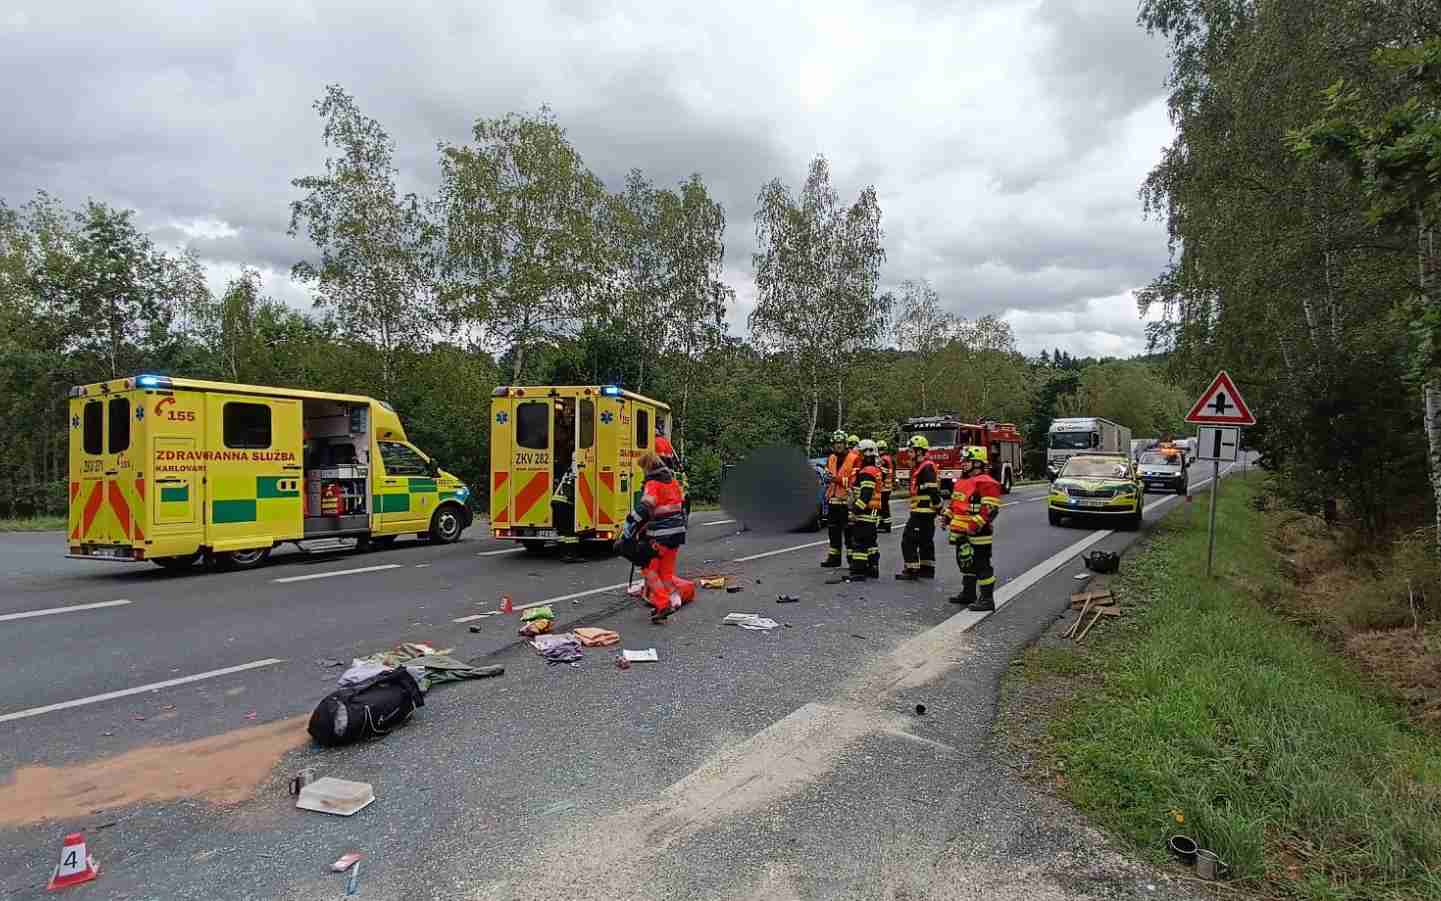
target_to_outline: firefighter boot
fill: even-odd
[[[994,581],[990,584],[983,584],[978,587],[978,598],[968,604],[966,609],[972,612],[994,612],[996,608],[994,602]]]
[[[824,561],[819,565],[823,568],[838,568],[842,566],[842,561],[838,552],[832,550]]]
[[[903,571],[895,574],[895,579],[903,581],[918,581],[921,579],[919,567],[907,563]]]
[[[947,599],[951,602],[959,605],[968,606],[977,602],[977,589],[975,576],[967,574],[963,574],[963,586],[961,592]]]

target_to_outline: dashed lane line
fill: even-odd
[[[403,567],[402,564],[385,564],[373,566],[295,576],[273,579],[272,583],[284,584],[347,575],[351,575],[380,571]]]
[[[0,715],[0,724],[68,709],[100,703],[106,701],[215,678],[283,663],[279,658],[268,658],[238,665],[182,677],[59,703],[42,706]]]
[[[0,615],[0,622],[58,614],[130,605],[132,601],[125,599],[110,601],[75,605]]]

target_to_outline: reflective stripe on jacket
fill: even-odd
[[[953,537],[965,536],[974,544],[991,544],[992,525],[1001,507],[1001,484],[988,474],[983,473],[964,478],[954,483],[948,514],[950,531]]]
[[[626,532],[632,535],[636,529],[644,528],[649,537],[666,546],[677,547],[685,543],[686,525],[683,490],[669,469],[663,466],[647,473],[641,497],[636,508],[627,515]]]
[[[852,512],[859,520],[872,521],[877,519],[881,501],[881,490],[882,474],[875,464],[867,464],[860,469],[856,476],[854,498],[851,505]]]
[[[914,513],[933,514],[939,512],[941,504],[940,487],[936,465],[931,461],[924,458],[912,472],[910,510]]]

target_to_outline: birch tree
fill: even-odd
[[[943,372],[942,352],[955,337],[958,324],[956,316],[944,310],[939,295],[926,279],[904,281],[901,286],[895,328],[895,338],[899,349],[915,356],[915,383],[919,389],[919,415],[930,414],[935,384]]]
[[[475,122],[472,146],[441,145],[441,186],[438,207],[446,228],[444,306],[451,321],[511,355],[511,381],[520,382],[529,350],[572,333],[610,284],[610,259],[599,227],[607,195],[601,182],[587,167],[548,107],[533,116],[514,114]]]
[[[822,391],[833,385],[837,395],[837,429],[844,425],[843,396],[845,366],[858,348],[884,334],[892,298],[877,293],[880,265],[884,258],[881,212],[874,187],[866,187],[850,207],[843,207],[831,183],[829,165],[822,155],[811,162],[804,188],[796,198],[778,178],[761,188],[755,220],[758,251],[752,259],[756,270],[757,303],[748,320],[755,342],[792,360],[810,412],[806,446],[813,445]]]
[[[396,185],[395,144],[379,122],[362,114],[353,98],[340,85],[330,85],[314,107],[323,122],[322,139],[335,153],[326,159],[323,173],[294,179],[291,184],[307,193],[291,205],[290,235],[305,234],[319,251],[318,261],[302,261],[293,266],[292,277],[314,288],[317,306],[330,310],[349,336],[375,348],[382,389],[388,395],[396,388],[398,355],[403,349],[420,350],[429,345],[436,324],[435,305],[438,230],[428,216],[425,203],[413,193],[401,194]]]

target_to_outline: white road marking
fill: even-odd
[[[747,562],[804,549],[817,547],[827,545],[830,541],[826,539],[751,555],[739,558],[735,558],[734,562]]]
[[[524,551],[524,547],[516,547],[478,553],[474,556],[481,557],[487,557],[515,553]]]
[[[8,714],[0,715],[0,724],[62,710],[89,705],[119,698],[200,681],[282,663],[282,659],[269,658],[239,665],[210,671],[74,700],[23,710]]]
[[[462,624],[486,618],[495,614],[493,613],[483,613],[479,614],[466,616],[453,619],[452,622],[458,624]]]
[[[619,583],[555,597],[523,605],[516,605],[511,609],[518,611],[602,593],[622,589],[628,590],[637,585],[644,585],[640,580],[635,582]]]
[[[402,567],[402,564],[385,564],[344,570],[318,573],[273,579],[272,582],[281,584],[312,580],[337,576],[350,575],[387,570]]]
[[[76,605],[0,615],[0,622],[64,613],[105,608],[128,605],[132,604],[130,600],[122,599],[111,601]]]
[[[997,588],[995,595],[995,604],[998,609],[1005,603],[1020,594],[1082,552],[1107,537],[1114,534],[1114,530],[1101,530],[1081,539]],[[1148,509],[1157,509],[1181,497],[1180,495],[1172,495],[1149,506]],[[971,613],[977,624],[991,613]],[[1221,472],[1223,477],[1234,468],[1234,464]],[[1191,487],[1199,487],[1210,482],[1209,478]]]

